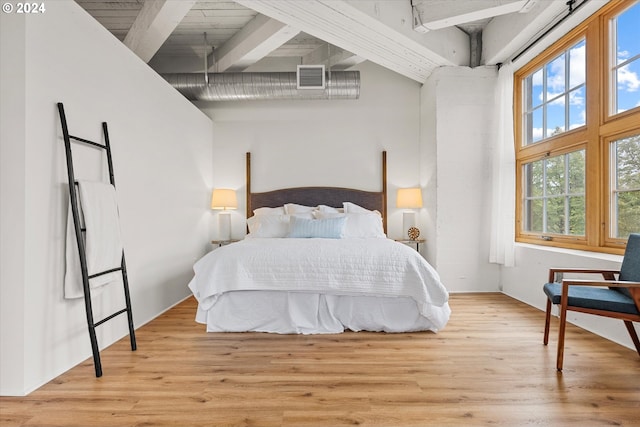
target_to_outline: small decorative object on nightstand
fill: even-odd
[[[414,241],[417,240],[420,234],[420,232],[418,228],[416,227],[410,227],[408,230],[408,235],[410,239]]]

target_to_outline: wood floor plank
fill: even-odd
[[[137,331],[138,350],[131,353],[127,337],[102,352],[104,376],[96,379],[89,359],[24,398],[0,397],[0,426],[359,426],[640,426],[640,359],[635,352],[570,325],[567,329],[564,373],[555,371],[557,320],[553,320],[550,346],[542,346],[544,313],[501,294],[456,294],[451,296],[452,316],[448,325],[437,335],[429,332],[392,334],[366,332],[308,336],[255,333],[206,333],[203,326],[194,322],[196,303],[190,298]]]

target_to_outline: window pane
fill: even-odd
[[[585,199],[583,195],[578,197],[569,197],[569,235],[585,235]]]
[[[631,232],[640,232],[640,135],[635,135],[630,137],[611,142],[611,167],[612,171],[611,188],[611,237],[618,238],[627,238]]]
[[[528,197],[539,197],[543,196],[544,181],[543,164],[542,162],[533,162],[525,166],[526,170],[526,175],[528,179],[527,191],[526,193]]]
[[[569,68],[569,85],[571,89],[584,83],[585,83],[586,65],[585,59],[586,43],[584,40],[571,48],[569,52],[570,63]]]
[[[569,95],[570,108],[569,109],[569,130],[574,129],[578,127],[586,125],[585,95],[584,86],[570,92]]]
[[[547,223],[547,227],[546,232],[550,233],[559,234],[564,234],[565,215],[565,201],[564,197],[555,197],[547,199],[547,213],[546,217]]]
[[[565,131],[565,106],[564,97],[563,97],[545,106],[547,114],[546,138],[558,135]]]
[[[544,108],[540,107],[532,112],[526,115],[525,122],[525,132],[526,130],[525,145],[527,145],[539,141],[543,138],[543,109]]]
[[[543,101],[543,71],[544,70],[540,69],[531,76],[532,85],[531,96],[531,101],[532,101],[531,105],[534,107],[541,105]]]
[[[525,207],[526,217],[525,230],[531,232],[542,233],[543,229],[542,225],[543,223],[542,219],[543,217],[543,199],[535,199],[533,200],[528,200]]]
[[[610,114],[617,114],[640,106],[640,37],[638,37],[638,24],[640,20],[640,3],[636,2],[633,6],[625,10],[611,21],[610,29],[611,33],[610,37],[612,43],[609,48],[612,68],[610,74],[611,86]]]
[[[616,82],[616,102],[615,113],[620,113],[636,107],[640,106],[640,58],[617,69],[615,74]]]
[[[626,239],[632,233],[636,233],[640,232],[640,191],[635,191],[631,192],[623,192],[618,194],[617,203],[618,210],[617,227],[617,231],[613,237],[622,238]]]
[[[640,135],[636,135],[631,137],[619,140],[614,142],[615,154],[615,167],[617,179],[616,190],[640,190]]]
[[[569,185],[568,194],[585,194],[585,150],[581,150],[568,155],[569,161]]]
[[[565,185],[565,175],[564,156],[558,156],[546,160],[546,181],[545,183],[546,195],[559,195],[564,193]]]
[[[614,19],[615,23],[614,28],[617,28],[617,33],[615,38],[617,42],[616,50],[617,64],[620,64],[628,59],[640,54],[640,37],[638,37],[638,28],[640,21],[640,3],[637,3],[625,11]]]
[[[558,57],[549,63],[546,67],[547,89],[547,99],[551,99],[565,92],[565,55],[563,54]]]
[[[524,96],[526,111],[530,111],[534,108],[542,104],[543,100],[543,71],[544,70],[540,69],[525,79],[524,84],[525,98]]]

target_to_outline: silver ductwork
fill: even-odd
[[[358,99],[360,90],[360,71],[334,71],[326,74],[326,89],[297,89],[297,72],[246,72],[224,73],[208,73],[208,85],[203,73],[187,73],[161,74],[166,80],[189,100],[210,101],[270,100],[307,100],[330,99]]]

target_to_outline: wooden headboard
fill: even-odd
[[[253,214],[253,210],[262,207],[277,207],[289,203],[294,203],[309,206],[316,206],[321,204],[334,207],[342,207],[342,202],[351,202],[370,210],[378,210],[382,215],[384,231],[387,232],[387,182],[386,151],[382,151],[382,190],[378,192],[373,192],[341,187],[303,187],[279,189],[267,192],[255,193],[251,192],[251,152],[246,152],[246,214],[249,219]]]

